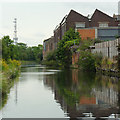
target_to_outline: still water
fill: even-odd
[[[35,66],[33,67],[25,67],[21,69],[21,73],[18,82],[15,82],[14,86],[10,89],[10,93],[9,93],[7,102],[3,108],[2,111],[2,118],[77,118],[89,116],[94,117],[119,117],[120,111],[120,80],[114,77],[102,76],[104,75],[83,72],[76,69],[68,70],[62,70],[52,69],[41,66]]]

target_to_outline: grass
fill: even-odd
[[[0,99],[0,103],[2,103],[0,107],[1,108],[2,108],[4,104],[5,104],[7,100],[7,96],[10,90],[11,86],[15,85],[14,84],[15,78],[19,75],[20,67],[21,63],[19,62],[21,61],[13,60],[4,61],[6,60],[0,60],[0,98],[3,98],[1,99]]]

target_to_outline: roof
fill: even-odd
[[[88,17],[84,16],[81,14],[72,9],[71,9],[68,15],[68,16],[72,13],[78,14],[79,15],[83,17],[88,19]]]
[[[64,23],[67,18],[72,14],[77,14],[82,17],[86,19],[88,19],[88,17],[84,16],[81,14],[72,9],[71,9],[68,15],[65,15],[59,25],[56,26],[54,31],[58,29],[60,25],[60,24]]]
[[[94,15],[98,12],[104,15],[113,19],[114,19],[114,18],[103,12],[97,9],[96,9],[93,14],[91,18],[92,19]]]
[[[43,41],[44,42],[46,42],[52,39],[53,37],[52,35],[51,37]]]

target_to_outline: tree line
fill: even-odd
[[[40,44],[37,46],[28,47],[27,44],[23,43],[18,43],[15,45],[13,40],[11,40],[9,36],[5,36],[0,40],[2,43],[2,58],[7,61],[7,60],[12,59],[12,60],[14,59],[22,61],[35,61],[39,63],[41,63],[41,62],[43,58],[43,51],[42,53],[43,49],[43,46]]]

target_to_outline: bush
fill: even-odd
[[[56,51],[51,51],[53,52],[49,52],[45,58],[46,61],[56,60]]]
[[[114,61],[106,57],[105,56],[102,60],[102,65],[100,66],[104,69],[115,69],[116,63],[115,65]]]
[[[80,55],[78,62],[78,66],[83,70],[88,71],[95,71],[95,59],[93,54],[87,51],[82,51],[81,50]]]
[[[20,63],[19,61],[8,59],[10,60],[6,61],[2,59],[1,61],[0,59],[0,93],[1,91],[0,96],[2,95],[2,103],[6,102],[6,98],[8,93],[9,93],[10,89],[13,84],[15,79],[13,78],[15,78],[19,75]],[[4,105],[3,103],[2,105]],[[1,105],[0,107],[1,109]]]
[[[1,62],[2,71],[7,71],[8,69],[8,65],[5,60],[2,59]]]
[[[20,66],[21,64],[19,61],[15,60],[11,60],[10,58],[7,62],[4,60],[2,60],[2,72],[4,76],[8,79],[14,78],[18,75]]]
[[[45,58],[45,60],[43,60],[42,64],[44,64],[48,66],[50,66],[57,67],[58,65],[58,63],[56,57],[56,51],[51,51],[53,52],[49,52]]]
[[[95,67],[99,68],[100,66],[101,68],[102,62],[103,57],[101,53],[100,54],[96,53],[94,54],[95,60]]]

